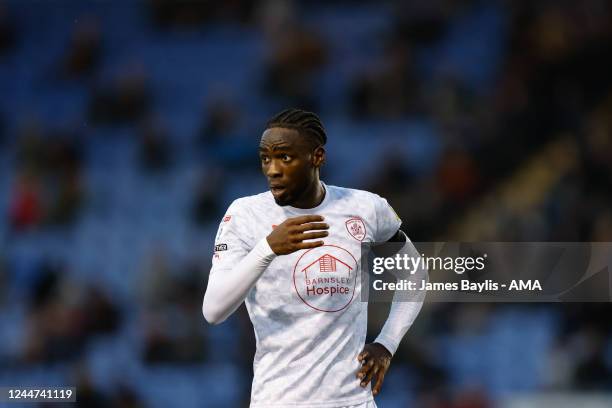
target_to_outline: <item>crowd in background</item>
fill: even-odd
[[[413,241],[612,241],[612,4],[603,0],[568,1],[440,0],[421,2],[228,1],[26,2],[0,0],[0,240],[0,325],[4,338],[0,350],[0,384],[51,382],[77,385],[80,405],[124,407],[167,406],[247,406],[255,339],[244,307],[223,326],[208,327],[200,312],[212,252],[212,240],[225,209],[234,198],[265,190],[255,150],[267,118],[288,105],[318,112],[327,128],[329,143],[325,182],[369,190],[386,197],[403,220],[403,229]],[[612,393],[612,332],[610,303],[524,304],[428,304],[398,351],[380,398],[380,407],[407,406],[473,408],[496,406],[511,394],[551,391]],[[385,309],[371,312],[369,335],[374,335],[384,322]]]

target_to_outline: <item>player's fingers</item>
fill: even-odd
[[[319,222],[324,220],[323,216],[317,215],[302,215],[304,216],[299,216],[287,219],[287,223],[291,225],[300,225],[305,223],[314,222]]]
[[[360,361],[360,362],[367,358],[367,356],[370,354],[366,351],[362,351],[358,356],[358,361]]]
[[[360,379],[363,379],[367,374],[374,366],[374,361],[372,360],[368,360],[363,363],[362,367],[358,370],[357,375]]]
[[[381,369],[377,374],[376,379],[376,381],[372,391],[375,396],[379,393],[383,383],[386,372],[386,370],[385,369]]]
[[[378,372],[378,366],[373,366],[367,373],[365,379],[362,380],[360,385],[363,387],[367,386],[367,385],[371,380],[374,375]]]
[[[302,224],[295,228],[295,230],[299,232],[303,232],[311,230],[325,230],[329,229],[329,225],[325,223],[316,223],[312,222],[310,223],[306,223]]]
[[[328,236],[330,234],[326,231],[316,231],[318,232],[305,233],[297,234],[292,237],[297,241],[301,241],[318,238],[323,238]]]
[[[360,379],[364,379],[370,370],[371,370],[372,366],[367,364],[365,364],[357,371],[356,376],[356,377]]]
[[[309,249],[318,247],[324,245],[324,241],[310,241],[306,242],[295,243],[295,248],[300,249]]]

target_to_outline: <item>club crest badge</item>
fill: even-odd
[[[346,228],[349,234],[357,240],[362,242],[366,235],[366,228],[364,223],[362,219],[358,217],[351,217],[345,222]]]

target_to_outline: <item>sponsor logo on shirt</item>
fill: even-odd
[[[366,235],[366,229],[365,224],[360,217],[355,216],[348,219],[345,223],[346,228],[349,234],[354,238],[359,241],[363,241]]]
[[[351,253],[343,248],[333,245],[323,245],[323,246],[311,249],[302,254],[296,263],[293,274],[294,288],[298,296],[308,307],[321,312],[336,312],[344,309],[350,304],[354,296],[357,274],[357,261]]]
[[[223,219],[222,221],[224,222],[228,222],[230,221],[232,216],[230,215],[226,215]]]
[[[217,252],[222,251],[226,251],[228,248],[227,244],[221,243],[223,244],[216,244],[214,248],[214,251]]]

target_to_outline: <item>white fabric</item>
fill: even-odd
[[[204,299],[203,304],[203,315],[209,323],[216,324],[223,321],[237,309],[244,300],[249,291],[274,258],[276,256],[270,247],[264,236],[248,255],[238,262],[231,272],[223,276],[223,279],[210,279]]]
[[[364,403],[355,405],[354,405],[343,407],[341,408],[377,408],[377,406],[374,400],[371,400]]]
[[[231,204],[220,226],[215,242],[216,249],[208,283],[206,311],[210,305],[211,315],[223,318],[236,307],[236,301],[242,297],[244,289],[254,283],[246,296],[245,303],[254,328],[257,346],[254,362],[254,376],[251,395],[251,407],[339,407],[362,404],[372,400],[371,387],[361,388],[355,375],[360,366],[357,357],[365,342],[367,322],[367,303],[361,301],[359,261],[361,242],[380,242],[388,240],[400,227],[401,221],[385,200],[369,192],[324,185],[327,191],[323,201],[317,208],[303,209],[276,205],[270,192],[238,199]],[[281,256],[266,256],[266,251],[253,250],[274,228],[288,218],[306,214],[320,214],[330,226],[328,237],[324,238],[325,246]],[[221,290],[222,296],[209,295],[210,290]],[[250,270],[247,266],[251,261],[259,266]],[[265,263],[269,263],[264,272],[259,271]],[[232,289],[239,293],[231,297]],[[252,255],[255,259],[244,263]]]
[[[394,355],[403,337],[413,323],[421,309],[425,295],[425,291],[417,291],[410,293],[410,297],[406,299],[406,294],[396,290],[388,317],[380,333],[374,341],[381,344]],[[406,237],[407,241],[399,253],[406,254],[410,257],[420,257],[418,252],[410,240]],[[413,280],[420,288],[420,282],[427,279],[427,268],[421,268],[407,278]]]

